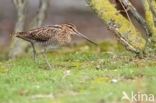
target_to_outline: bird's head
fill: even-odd
[[[83,38],[95,45],[98,45],[96,43],[91,40],[86,36],[78,31],[75,25],[71,24],[63,24],[61,25],[63,29],[64,28],[68,33],[69,34],[72,36],[74,36],[75,35]]]

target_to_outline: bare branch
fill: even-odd
[[[138,12],[135,8],[131,3],[129,0],[120,0],[120,3],[121,1],[126,8],[127,6],[127,10],[128,8],[131,13],[135,18],[143,27],[146,33],[146,37],[145,35],[146,39],[148,39],[146,38],[151,36],[151,32],[145,20]]]
[[[49,4],[49,0],[40,0],[39,9],[37,12],[36,16],[33,20],[29,27],[29,28],[33,28],[41,26],[46,16],[46,15],[48,8]]]

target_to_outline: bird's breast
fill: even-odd
[[[70,43],[71,41],[71,36],[67,34],[64,34],[60,35],[56,35],[56,38],[57,40],[60,45],[64,45]]]

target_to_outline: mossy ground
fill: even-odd
[[[108,44],[104,43],[99,45],[101,47],[96,47],[84,45],[68,48],[64,48],[60,50],[47,54],[49,60],[52,65],[53,63],[53,69],[49,70],[42,56],[38,57],[39,62],[34,64],[32,57],[29,53],[18,59],[10,61],[5,61],[0,63],[0,103],[124,103],[128,101],[121,100],[124,91],[130,95],[132,91],[136,93],[138,92],[156,95],[156,60],[150,58],[140,59],[136,58],[131,54],[125,51],[119,46],[112,43]]]

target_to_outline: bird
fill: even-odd
[[[39,46],[43,47],[44,51],[45,52],[46,52],[46,48],[49,46],[53,48],[55,48],[71,43],[73,36],[77,36],[85,39],[91,43],[95,45],[97,45],[96,43],[91,40],[86,36],[78,31],[76,26],[72,24],[58,24],[56,25],[50,25],[44,26],[29,30],[30,31],[18,32],[14,33],[15,37],[22,39],[30,43],[33,49],[33,57],[35,61],[36,59],[35,60],[36,56],[36,52],[35,45],[39,45]],[[46,60],[47,62],[47,59]]]

